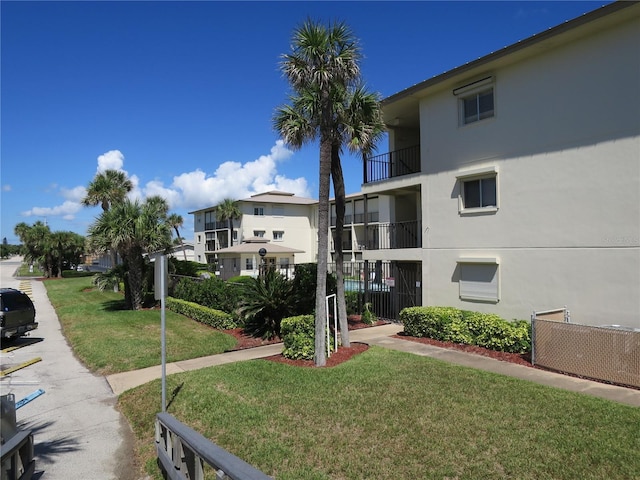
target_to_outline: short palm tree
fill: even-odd
[[[244,323],[244,331],[253,336],[268,339],[280,336],[280,326],[282,319],[294,315],[296,310],[293,282],[282,275],[274,269],[267,269],[263,274],[242,285],[243,295],[238,312]]]
[[[293,34],[291,53],[282,56],[281,69],[293,91],[290,99],[291,105],[278,108],[274,121],[274,126],[292,148],[299,148],[305,143],[318,139],[320,144],[319,178],[318,243],[318,260],[315,323],[315,351],[314,362],[316,366],[326,365],[324,329],[326,312],[325,306],[329,218],[329,199],[332,153],[339,120],[336,114],[340,107],[335,102],[335,93],[359,82],[360,74],[359,62],[361,55],[357,40],[345,23],[334,23],[328,27],[307,19]],[[288,117],[288,113],[299,113],[298,118],[305,118],[308,122],[300,124],[281,122]],[[313,107],[305,112],[299,109]]]
[[[113,249],[121,253],[125,269],[125,303],[127,308],[137,310],[143,306],[143,279],[145,264],[144,254],[167,250],[170,246],[171,231],[166,219],[168,208],[166,201],[159,197],[150,197],[143,203],[127,199],[114,205],[108,210],[103,212],[89,228],[88,232],[90,245],[97,251],[105,251]]]

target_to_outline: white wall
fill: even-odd
[[[528,318],[532,311],[568,305],[574,322],[593,324],[623,324],[640,328],[640,21],[634,20],[614,31],[600,32],[511,66],[486,71],[495,77],[495,118],[459,127],[457,101],[450,88],[420,102],[422,165],[422,202],[425,237],[423,257],[423,304],[444,305],[497,313],[506,318]],[[494,256],[500,259],[501,298],[498,303],[479,303],[459,300],[457,259],[467,256]],[[457,176],[469,169],[485,166],[497,167],[499,210],[488,214],[464,215],[459,213]]]

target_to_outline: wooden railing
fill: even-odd
[[[270,480],[268,476],[234,455],[218,446],[200,434],[180,422],[172,416],[166,413],[158,413],[156,417],[155,436],[159,464],[167,478],[174,480],[204,480],[204,463],[210,465],[216,472],[216,479],[247,480]]]

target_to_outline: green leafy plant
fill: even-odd
[[[264,274],[242,285],[242,291],[243,295],[238,312],[244,324],[244,331],[253,336],[268,339],[280,336],[280,326],[283,318],[290,316],[296,312],[294,284],[289,280],[273,269],[268,269]]]
[[[166,302],[167,308],[175,312],[186,316],[201,323],[205,324],[218,329],[232,329],[237,327],[236,323],[231,315],[225,312],[198,305],[198,304],[170,297],[167,297]]]
[[[368,302],[364,304],[364,310],[361,316],[361,320],[366,324],[371,325],[375,324],[377,321],[377,317],[373,311],[372,310],[372,306],[371,302]]]

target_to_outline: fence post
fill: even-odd
[[[535,365],[535,325],[536,315],[534,310],[531,315],[531,361],[532,365]]]

